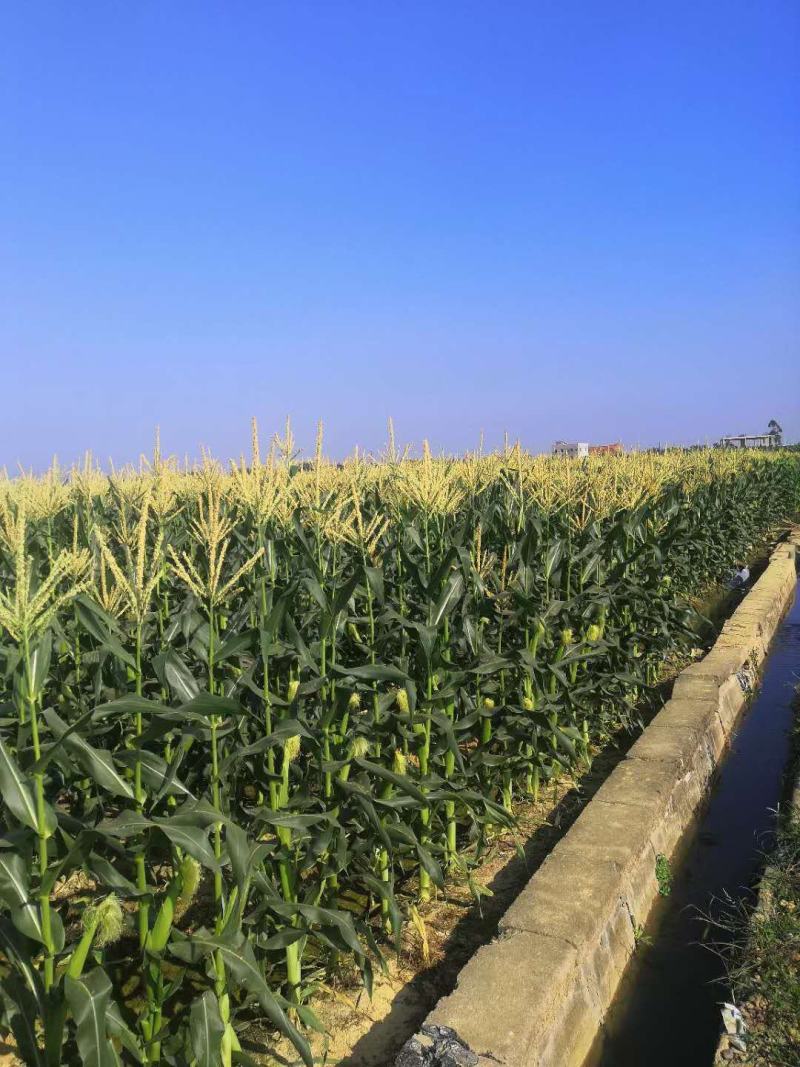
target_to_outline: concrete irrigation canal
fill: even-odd
[[[704,931],[700,913],[714,908],[714,898],[743,896],[758,874],[781,790],[789,751],[794,689],[800,674],[800,616],[796,564],[800,531],[775,550],[765,571],[725,625],[711,652],[677,676],[672,696],[505,913],[496,940],[480,949],[460,973],[455,991],[442,999],[396,1059],[397,1067],[608,1067],[711,1066],[719,1032],[722,962],[699,941]]]

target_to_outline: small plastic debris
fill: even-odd
[[[730,1036],[740,1036],[744,1034],[746,1029],[743,1017],[741,1011],[733,1004],[726,1002],[722,1006],[721,1011],[723,1024],[725,1032]]]
[[[736,672],[736,676],[742,690],[745,693],[752,691],[753,687],[753,671],[748,668],[743,668]]]
[[[460,1039],[455,1031],[448,1027],[435,1025],[423,1025],[420,1035],[413,1037],[406,1042],[395,1060],[395,1067],[478,1067],[478,1056]]]

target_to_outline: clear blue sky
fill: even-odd
[[[270,431],[292,412],[301,443],[311,450],[315,418],[324,417],[329,451],[380,447],[390,413],[399,437],[453,450],[501,441],[503,428],[535,450],[554,439],[689,441],[763,427],[772,416],[800,439],[800,6],[796,0],[501,0],[369,0],[39,3],[4,4],[0,19],[0,357],[3,388],[0,464],[44,465],[55,451],[67,463],[87,448],[120,462],[148,449],[158,422],[166,450],[196,454],[200,442],[227,456],[247,446],[251,413]]]

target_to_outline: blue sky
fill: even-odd
[[[400,438],[452,450],[501,442],[504,429],[536,450],[556,439],[688,442],[762,427],[774,416],[794,440],[800,438],[800,18],[797,0],[681,0],[643,5],[639,0],[268,2],[41,3],[4,5],[0,20],[0,361],[4,394],[0,464],[42,466],[54,452],[67,463],[87,449],[121,463],[148,449],[158,423],[166,451],[196,454],[201,443],[226,456],[247,448],[252,413],[266,433],[292,414],[300,442],[311,450],[315,420],[324,418],[329,452],[381,447],[389,414]]]

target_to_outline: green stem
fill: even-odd
[[[290,1003],[299,1004],[302,975],[301,941],[299,940],[285,946],[285,956]],[[283,898],[288,903],[295,903],[294,875],[284,855],[279,861],[279,874]],[[290,762],[284,749],[281,772],[282,778],[279,796],[279,807],[285,807],[289,802],[289,772]],[[283,849],[290,850],[292,846],[292,830],[287,827],[277,827],[277,833]],[[297,925],[297,916],[292,916],[291,926]]]
[[[454,800],[446,800],[445,805],[446,829],[446,858],[448,866],[452,868],[456,865],[457,841],[456,805]],[[448,783],[452,778],[455,767],[455,754],[449,746],[444,757],[444,778]],[[451,663],[451,656],[449,640],[449,620],[445,618],[443,639],[444,645],[443,658],[447,663]],[[449,700],[445,711],[451,723],[455,723],[455,701]]]
[[[273,730],[272,706],[269,686],[270,678],[269,638],[265,628],[269,613],[269,599],[265,571],[266,564],[261,569],[259,585],[260,633],[260,643],[262,659],[263,677],[262,690],[264,705],[264,722],[266,735],[270,735]],[[275,761],[274,746],[268,746],[266,756],[266,763],[270,809],[275,811],[277,804],[277,784],[274,779],[275,771]],[[263,527],[259,526],[258,533],[258,546],[266,558],[266,548]]]
[[[38,897],[40,908],[45,955],[44,962],[44,988],[47,993],[52,986],[54,979],[54,960],[55,948],[53,940],[49,893],[44,890],[48,867],[48,835],[44,791],[44,772],[38,771],[34,773],[35,789],[40,889]],[[37,764],[41,756],[37,707],[37,695],[34,689],[29,639],[28,634],[23,634],[23,651],[25,675],[25,692],[24,701],[31,727],[34,757]]]
[[[135,643],[135,686],[137,696],[141,696],[143,688],[142,679],[142,625],[140,621],[136,626]],[[149,926],[149,902],[143,895],[138,902],[138,930],[140,949],[145,947]],[[135,857],[135,864],[137,888],[144,894],[147,888],[146,861],[143,842]],[[145,796],[143,787],[141,761],[137,759],[134,768],[134,798],[137,812],[142,814]],[[142,713],[138,710],[135,714],[135,722],[136,748],[140,748],[140,739],[143,729]]]
[[[425,714],[423,740],[418,754],[420,774],[421,778],[426,778],[429,772],[429,759],[431,738],[432,720],[431,715],[433,688],[433,678],[429,672],[427,683],[427,697]],[[431,881],[429,872],[422,866],[419,874],[420,898],[423,902],[430,899],[431,889]],[[421,827],[420,842],[423,846],[428,842],[431,813],[430,807],[426,805],[422,809],[420,815]],[[426,787],[421,785],[421,790],[425,792]]]
[[[219,934],[222,929],[224,909],[222,873],[219,864],[222,852],[221,835],[221,822],[213,825],[213,847],[218,866],[214,873],[215,930]],[[217,732],[221,721],[219,716],[213,715],[211,719],[211,749],[212,769],[211,774],[212,806],[220,813],[219,759]],[[208,643],[208,690],[213,695],[216,691],[215,672],[215,627],[216,623],[213,599],[209,598],[208,611],[209,638]],[[224,961],[220,951],[216,950],[214,954],[215,990],[221,1001],[226,995],[226,975]]]

